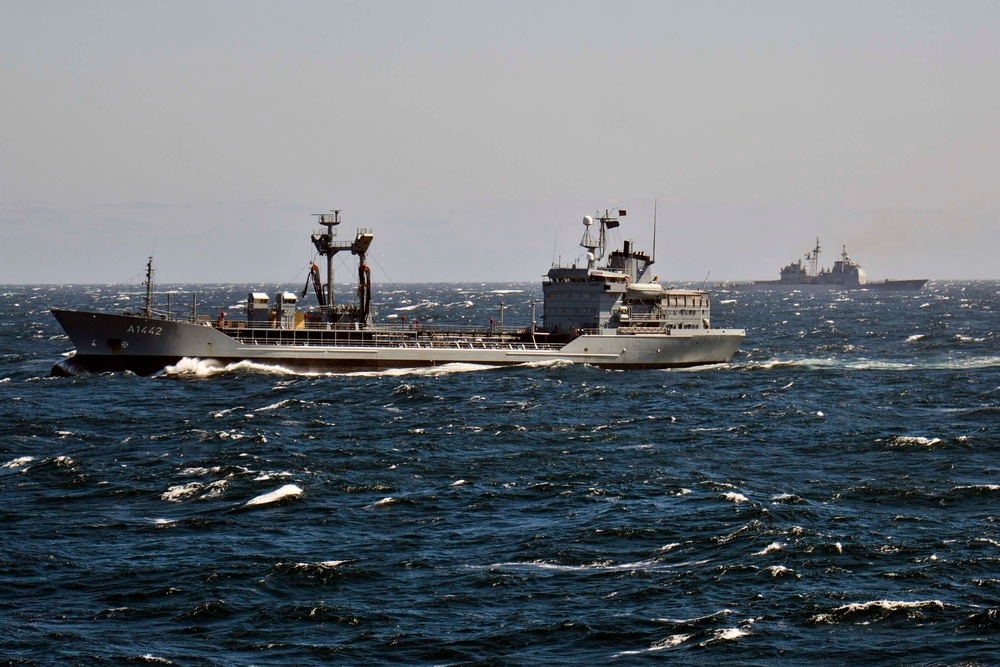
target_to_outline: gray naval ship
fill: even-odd
[[[567,266],[553,265],[545,277],[543,323],[537,325],[533,306],[530,325],[522,327],[491,326],[479,328],[456,326],[428,327],[406,322],[376,323],[373,316],[371,278],[365,258],[374,237],[369,229],[358,229],[353,241],[337,241],[340,211],[319,215],[319,224],[326,229],[311,236],[317,253],[326,259],[326,281],[324,285],[318,265],[312,264],[310,276],[318,303],[305,307],[298,301],[306,296],[281,291],[271,300],[265,293],[249,293],[244,315],[238,319],[197,315],[195,305],[186,319],[154,308],[152,258],[147,264],[144,307],[137,313],[115,314],[56,309],[51,310],[75,347],[75,352],[52,368],[55,376],[126,370],[142,375],[154,374],[187,358],[224,366],[244,360],[306,372],[366,370],[439,365],[458,362],[491,365],[508,365],[557,361],[591,365],[611,369],[653,369],[725,363],[734,355],[745,335],[745,330],[712,327],[708,291],[668,289],[649,277],[653,259],[628,241],[605,257],[608,230],[618,227],[625,212],[585,217],[581,245],[586,251],[586,262]],[[333,258],[343,251],[357,257],[358,284],[356,302],[341,305],[334,302]]]
[[[846,246],[842,246],[841,259],[835,262],[832,269],[818,269],[819,257],[821,249],[818,237],[814,249],[805,254],[806,265],[801,260],[791,263],[781,269],[779,280],[767,280],[730,286],[740,289],[768,288],[811,289],[919,290],[927,283],[929,279],[913,279],[869,281],[863,268],[847,255]]]

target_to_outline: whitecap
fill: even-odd
[[[347,560],[332,560],[330,561],[325,561],[313,563],[303,562],[296,563],[291,567],[294,569],[299,569],[310,570],[315,568],[324,569],[335,569],[341,565],[350,562]]]
[[[270,405],[253,410],[253,412],[262,412],[274,410],[286,407],[296,402],[290,399],[286,399]]]
[[[941,443],[943,441],[938,438],[928,438],[920,436],[895,436],[890,443],[893,446],[933,446]]]
[[[926,336],[926,334],[916,334],[909,336],[906,340],[906,342],[915,342],[924,339]]]
[[[207,377],[221,370],[223,366],[216,360],[212,359],[190,358],[185,357],[178,361],[176,365],[168,365],[163,370],[164,374],[169,375],[183,375],[199,377]]]
[[[748,502],[748,498],[744,495],[740,493],[732,492],[728,492],[723,496],[728,500],[737,503]]]
[[[382,499],[374,503],[371,507],[387,506],[395,503],[396,499],[390,496]]]
[[[246,502],[244,506],[256,506],[270,504],[301,495],[304,491],[298,486],[293,484],[289,484],[283,486],[276,490],[265,494],[260,495]]]
[[[181,470],[179,474],[184,475],[206,475],[213,472],[219,472],[221,469],[218,467],[214,467],[210,469],[203,467],[190,467]]]
[[[744,628],[729,628],[725,629],[717,630],[712,641],[733,641],[742,637],[750,635],[750,632]]]
[[[520,367],[525,368],[551,368],[553,369],[566,367],[570,367],[575,365],[572,361],[564,360],[541,360],[537,361],[532,361],[519,364]]]
[[[224,366],[215,359],[183,358],[175,365],[165,367],[161,374],[166,377],[175,376],[205,378],[219,374],[237,371],[250,371],[267,374],[278,375],[298,375],[308,377],[322,375],[322,373],[294,371],[279,365],[267,364],[248,361],[241,361],[229,364]],[[226,414],[224,410],[221,414]]]
[[[680,367],[659,369],[661,372],[668,373],[704,373],[717,370],[727,370],[733,367],[728,363],[722,362],[724,363],[713,363],[687,367]]]
[[[954,487],[951,491],[1000,491],[1000,485],[994,484],[979,484],[977,485],[966,485]]]
[[[456,373],[480,372],[486,370],[492,370],[498,367],[484,364],[462,363],[455,362],[436,366],[417,368],[396,368],[374,371],[351,372],[346,374],[352,377],[390,377],[421,376],[434,377]]]
[[[844,619],[850,616],[875,610],[889,612],[904,610],[920,610],[925,609],[944,610],[944,605],[940,600],[908,601],[876,600],[868,602],[843,605],[835,608],[829,613],[816,615],[811,619],[815,623],[829,623]]]
[[[655,652],[673,648],[689,640],[695,636],[694,634],[676,634],[653,643],[648,649],[623,651],[613,655],[613,657],[621,657]]]
[[[676,625],[692,626],[715,620],[720,617],[726,616],[732,614],[732,609],[724,608],[716,612],[706,615],[689,619],[681,619],[659,618],[653,619],[658,622]]]
[[[605,560],[584,564],[565,564],[539,560],[534,561],[514,562],[500,562],[485,567],[490,570],[503,569],[534,570],[566,572],[626,572],[643,571],[641,572],[681,569],[697,565],[703,565],[706,561],[675,563],[665,563],[655,560],[646,560],[621,563]]]
[[[161,495],[161,499],[171,502],[179,502],[196,494],[205,486],[198,482],[191,482],[187,484],[171,486]]]
[[[22,456],[14,459],[6,463],[0,467],[12,469],[25,466],[35,460],[35,458],[30,456]]]
[[[459,479],[451,484],[451,486],[455,487],[456,486],[461,486],[465,485],[470,484],[470,482],[464,479]]]
[[[282,478],[293,477],[294,473],[286,471],[281,472],[262,472],[252,481],[261,482],[270,481],[275,478]]]
[[[762,550],[751,555],[756,556],[760,556],[772,553],[783,549],[784,545],[777,542],[773,542]]]
[[[780,576],[794,574],[794,571],[787,567],[779,565],[775,565],[767,568],[772,577],[778,577]]]
[[[205,487],[205,492],[202,497],[204,499],[209,499],[221,496],[228,485],[228,480],[218,480],[211,483]]]

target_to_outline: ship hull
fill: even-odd
[[[564,345],[538,344],[531,342],[489,341],[473,338],[445,343],[433,340],[432,332],[422,332],[423,338],[392,342],[378,338],[388,330],[354,331],[350,335],[308,331],[263,329],[259,338],[244,330],[238,338],[206,324],[141,317],[63,310],[52,311],[73,343],[77,352],[52,368],[55,375],[129,371],[142,375],[152,375],[185,359],[209,360],[222,366],[244,361],[308,372],[352,371],[434,366],[452,363],[467,363],[499,366],[551,362],[586,364],[612,369],[643,369],[685,367],[729,362],[746,334],[740,329],[694,329],[652,334],[626,335],[607,334],[579,336]]]

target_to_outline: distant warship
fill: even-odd
[[[862,289],[885,290],[920,290],[929,279],[915,279],[868,281],[864,269],[847,255],[846,246],[843,246],[840,260],[836,261],[832,269],[819,269],[820,243],[818,237],[814,249],[805,254],[805,264],[802,259],[781,268],[779,280],[767,280],[730,286],[744,289],[748,288],[801,289]]]
[[[237,320],[221,312],[216,320],[197,313],[194,298],[190,317],[179,317],[154,308],[152,258],[147,264],[145,305],[139,312],[118,314],[56,309],[51,310],[75,346],[75,353],[52,368],[55,375],[127,370],[140,374],[154,374],[188,357],[225,366],[242,360],[306,371],[343,371],[428,366],[459,362],[492,365],[558,361],[616,369],[669,368],[729,362],[745,335],[744,330],[715,328],[710,323],[710,301],[708,291],[667,289],[650,277],[651,256],[634,249],[631,240],[609,254],[603,265],[608,230],[616,228],[625,212],[585,217],[582,247],[587,251],[585,263],[551,267],[543,283],[544,307],[543,325],[531,324],[511,328],[491,321],[489,327],[423,326],[416,323],[375,323],[370,274],[365,258],[374,236],[368,229],[359,229],[353,241],[336,241],[340,212],[318,215],[325,231],[311,235],[317,253],[326,257],[326,283],[315,263],[309,277],[318,303],[304,309],[298,300],[306,296],[280,291],[271,302],[265,292],[248,294],[245,315]],[[339,252],[348,252],[358,258],[356,303],[334,303],[333,257]]]

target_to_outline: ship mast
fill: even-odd
[[[818,265],[820,250],[820,243],[817,236],[815,248],[810,252],[806,252],[805,258],[809,263],[809,271],[808,275],[815,276],[818,274]]]
[[[595,218],[591,216],[585,216],[583,222],[585,229],[580,245],[588,251],[588,268],[593,268],[595,262],[603,259],[607,246],[607,230],[616,228],[620,225],[620,221],[606,210],[603,216],[599,214],[595,217],[600,224],[597,240],[590,231]],[[626,215],[626,210],[619,210],[618,215],[622,216]]]
[[[327,277],[325,306],[328,313],[333,313],[334,304],[333,256],[341,249],[334,244],[336,233],[335,227],[340,224],[340,210],[335,210],[328,214],[315,214],[320,224],[326,227],[326,232],[321,234],[313,234],[312,240],[318,252],[326,257],[326,272]]]
[[[152,264],[152,256],[148,257],[145,283],[146,291],[144,299],[145,307],[145,316],[148,318],[152,316],[153,277],[154,271]]]

